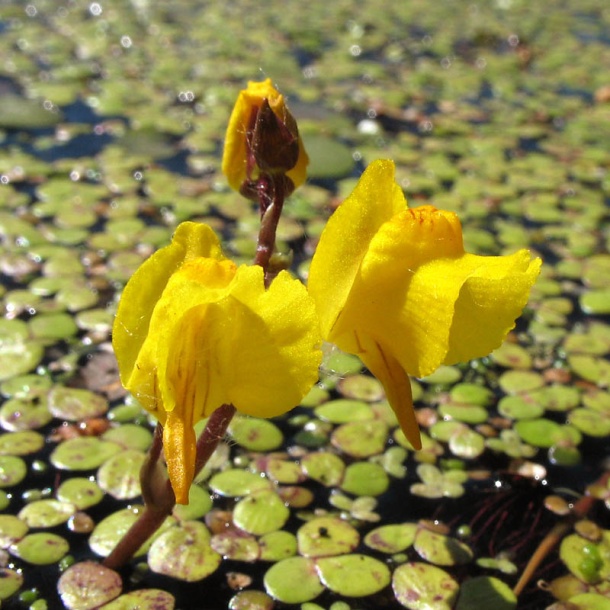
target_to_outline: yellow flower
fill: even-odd
[[[261,169],[256,164],[257,158],[273,158],[276,163],[284,156],[291,157],[287,149],[294,143],[297,163],[288,163],[286,174],[292,181],[295,188],[305,182],[308,157],[298,133],[296,122],[285,105],[284,97],[272,86],[270,78],[262,82],[249,82],[247,89],[241,91],[231,115],[226,135],[222,164],[222,169],[232,188],[239,191],[245,181],[252,181],[258,178]],[[275,139],[270,134],[275,132],[267,121],[263,127],[260,137],[253,140],[257,119],[266,100],[283,133]]]
[[[316,302],[323,338],[347,352],[356,354],[385,387],[387,397],[407,438],[416,449],[422,447],[413,408],[408,374],[419,377],[428,375],[442,364],[451,364],[484,356],[499,346],[526,304],[530,290],[538,275],[541,261],[532,258],[526,249],[509,256],[485,257],[464,252],[460,221],[455,214],[428,206],[408,210],[401,188],[394,182],[394,162],[381,160],[372,163],[362,176],[353,192],[333,214],[323,232],[311,265],[308,284],[309,292]]]
[[[316,381],[321,358],[319,330],[314,305],[304,286],[283,270],[265,290],[262,267],[237,265],[223,256],[218,239],[208,225],[186,222],[179,226],[170,245],[158,251],[137,270],[124,289],[113,328],[113,343],[123,384],[164,426],[163,444],[171,482],[178,502],[186,503],[194,472],[196,441],[193,426],[223,404],[232,404],[242,413],[262,417],[277,416],[295,407]]]

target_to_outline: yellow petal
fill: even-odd
[[[227,360],[221,366],[230,401],[240,412],[260,417],[271,417],[284,413],[297,405],[318,379],[318,368],[321,362],[321,340],[314,303],[301,282],[293,278],[285,271],[280,272],[268,289],[264,290],[262,268],[242,266],[238,271],[230,297],[240,306],[234,309],[232,325],[232,338],[226,351]]]
[[[540,261],[530,263],[530,254],[526,251],[503,257],[483,257],[464,253],[459,221],[454,214],[437,210],[429,205],[399,214],[383,225],[372,240],[341,316],[328,338],[345,351],[354,351],[350,329],[364,330],[388,348],[408,373],[420,377],[430,374],[443,363],[453,363],[483,356],[498,347],[522,310],[538,272]]]
[[[199,223],[185,222],[178,227],[170,245],[159,250],[143,263],[128,282],[123,291],[114,323],[112,336],[114,349],[118,362],[122,382],[126,385],[133,371],[138,354],[148,334],[150,321],[154,307],[165,289],[170,277],[184,262],[197,257],[208,257],[220,260],[224,259],[218,239],[210,227]]]
[[[165,403],[169,395],[165,379],[165,368],[170,348],[174,342],[188,336],[188,329],[177,331],[178,326],[186,313],[192,308],[215,302],[225,297],[236,272],[236,266],[232,261],[207,258],[196,258],[184,263],[168,280],[163,293],[157,302],[150,320],[147,336],[142,344],[133,367],[123,380],[124,385],[137,398],[144,408],[151,412],[164,424],[165,412],[173,409],[173,402]]]
[[[176,497],[176,502],[180,504],[189,504],[189,492],[194,476],[194,471],[196,456],[196,439],[192,419],[188,418],[188,414],[174,412],[169,414],[163,430],[163,441],[164,453],[168,469],[169,478]]]
[[[450,364],[484,356],[500,346],[507,334],[515,325],[515,321],[520,315],[528,300],[530,291],[540,272],[541,262],[539,258],[532,260],[528,250],[521,250],[510,256],[494,257],[478,257],[466,254],[464,264],[469,266],[466,259],[474,259],[478,266],[466,279],[456,303],[448,351],[443,363]]]
[[[386,397],[396,416],[400,426],[407,439],[417,451],[422,448],[420,433],[413,406],[411,385],[408,376],[400,363],[395,359],[390,351],[384,348],[375,340],[364,332],[354,334],[353,340],[358,349],[357,354],[368,369],[384,386]]]
[[[394,181],[394,165],[392,161],[375,161],[365,170],[352,194],[343,202],[330,218],[322,234],[310,267],[308,282],[309,291],[316,303],[323,337],[328,337],[339,315],[346,303],[362,262],[370,246],[371,241],[381,226],[398,213],[405,209],[406,203],[402,191]]]

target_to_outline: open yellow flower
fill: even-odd
[[[222,165],[222,169],[232,188],[239,191],[246,180],[256,180],[261,172],[256,162],[257,155],[260,159],[273,159],[278,163],[282,164],[282,157],[292,157],[288,150],[288,143],[294,140],[296,155],[296,163],[289,162],[286,174],[292,181],[295,188],[302,184],[306,178],[306,168],[309,160],[299,135],[295,120],[287,108],[283,97],[273,86],[270,79],[260,82],[249,82],[247,89],[240,92],[230,118],[226,134]],[[283,128],[283,134],[274,139],[270,134],[275,131],[269,123],[264,124],[261,138],[252,140],[258,116],[266,100],[279,126]]]
[[[316,303],[323,337],[345,351],[358,355],[366,366],[383,384],[389,401],[407,438],[416,449],[422,446],[413,408],[408,374],[419,377],[428,375],[442,364],[450,364],[484,356],[500,345],[524,307],[541,265],[540,259],[532,259],[527,249],[508,256],[486,257],[465,253],[460,222],[454,213],[439,210],[428,205],[408,210],[401,188],[394,182],[394,162],[381,160],[371,164],[363,174],[352,194],[341,204],[324,229],[310,268],[308,288]]]
[[[209,226],[185,221],[179,226],[170,245],[158,251],[137,270],[124,289],[113,328],[113,342],[122,381],[148,411],[154,414],[164,426],[163,444],[171,483],[178,503],[187,503],[189,488],[194,475],[196,441],[193,426],[223,404],[232,404],[242,413],[262,417],[277,416],[296,406],[316,381],[321,358],[319,330],[314,304],[302,283],[283,270],[266,290],[264,285],[263,270],[260,266],[237,266],[223,256],[218,239]]]

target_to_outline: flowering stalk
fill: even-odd
[[[240,95],[229,124],[222,168],[232,187],[259,204],[261,221],[254,267],[238,267],[223,256],[218,239],[208,226],[187,222],[178,227],[172,243],[143,264],[125,288],[114,325],[113,341],[123,382],[159,421],[150,450],[140,472],[140,480],[145,509],[104,562],[105,566],[114,569],[122,567],[171,514],[176,502],[187,504],[190,485],[223,438],[237,407],[244,413],[266,417],[281,414],[295,406],[316,379],[321,357],[314,307],[303,286],[273,263],[276,231],[285,199],[304,179],[307,160],[295,122],[285,106],[281,95],[268,82],[251,84]],[[209,421],[195,444],[193,425],[207,415]],[[254,386],[267,376],[263,404]],[[170,478],[159,461],[163,449]],[[260,368],[251,366],[253,351]]]

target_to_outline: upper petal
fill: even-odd
[[[322,234],[310,267],[308,283],[309,292],[316,302],[323,337],[328,338],[339,315],[347,301],[363,260],[375,235],[383,224],[405,209],[406,203],[402,190],[394,181],[394,162],[385,160],[379,160],[370,164],[361,177],[353,192],[339,207],[330,218]]]
[[[397,215],[382,226],[371,242],[343,311],[329,338],[342,349],[356,353],[350,330],[357,329],[367,332],[389,351],[407,372],[418,377],[427,375],[444,363],[462,361],[485,355],[499,345],[525,304],[538,272],[539,262],[531,262],[527,250],[505,257],[483,257],[464,253],[460,223],[454,214],[437,210],[430,206],[424,206]]]
[[[112,336],[114,349],[118,362],[122,382],[126,384],[134,368],[138,354],[148,334],[151,317],[154,309],[172,275],[184,262],[197,257],[209,257],[219,260],[223,258],[219,240],[210,227],[202,223],[185,222],[178,226],[171,244],[159,250],[143,263],[130,279],[123,291],[114,323]]]

